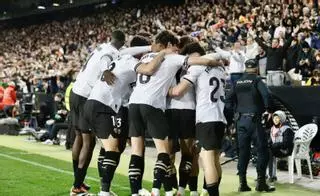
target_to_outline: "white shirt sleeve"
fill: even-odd
[[[185,65],[186,62],[185,62],[187,58],[186,56],[175,54],[170,54],[165,56],[165,60],[170,63],[170,66],[173,66],[179,68]]]
[[[141,61],[138,61],[134,68],[135,72],[136,70],[140,64],[152,62],[151,61],[156,57],[157,53],[149,53],[145,55],[139,60]]]
[[[211,53],[207,54],[203,56],[200,57],[206,58],[212,60],[219,60],[223,58],[221,54],[217,53]]]
[[[120,51],[120,55],[123,55],[128,54],[133,56],[136,55],[148,52],[152,51],[151,50],[151,46],[137,46],[135,47],[131,47],[123,49]]]
[[[191,66],[188,70],[186,75],[183,76],[183,80],[184,79],[188,81],[194,85],[194,83],[195,85],[198,78],[201,74],[204,70],[205,72],[206,67],[204,66]]]
[[[224,58],[229,58],[231,55],[232,54],[228,51],[223,50],[219,47],[216,47],[216,52]]]
[[[104,71],[110,68],[110,65],[112,61],[112,57],[108,55],[103,55],[105,56],[102,56],[99,62],[97,63],[99,63],[100,71]]]
[[[134,58],[129,58],[131,59],[128,59],[127,63],[129,67],[128,66],[129,70],[134,71],[135,71],[136,65],[138,64],[138,60]]]

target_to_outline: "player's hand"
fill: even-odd
[[[225,58],[221,59],[220,60],[221,64],[222,62],[222,66],[229,66],[230,62],[228,59],[223,59]]]
[[[103,73],[103,81],[104,81],[109,85],[113,85],[115,83],[116,77],[110,70],[105,70]]]

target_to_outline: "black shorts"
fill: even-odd
[[[78,130],[82,133],[90,133],[89,128],[90,128],[88,124],[86,123],[85,118],[84,106],[87,100],[88,99],[77,94],[75,94],[71,89],[70,98],[70,109],[72,126],[77,130]]]
[[[123,115],[118,115],[109,107],[95,100],[88,100],[85,105],[85,110],[86,114],[85,119],[92,129],[92,130],[99,139],[105,139],[109,138],[110,134],[115,138],[127,138],[127,133],[123,132],[121,128],[123,125],[125,128],[125,124],[128,122],[123,122],[121,116]]]
[[[129,127],[129,136],[132,137],[137,137],[141,136],[145,137],[145,130],[147,130],[149,135],[153,138],[163,140],[169,136],[169,127],[166,119],[165,114],[161,109],[155,108],[151,106],[143,104],[130,104],[129,107],[129,120],[130,118]]]
[[[203,148],[206,150],[220,150],[222,146],[222,141],[224,136],[225,128],[225,124],[222,122],[207,122],[205,123],[197,123],[196,126],[196,139],[198,142],[198,147]]]
[[[175,138],[180,139],[184,139],[195,138],[195,110],[183,109],[169,109],[167,110],[166,111],[166,115],[170,129],[170,133],[169,138],[171,139]]]

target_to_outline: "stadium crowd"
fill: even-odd
[[[19,28],[4,29],[0,35],[5,40],[0,43],[0,63],[2,83],[6,88],[0,90],[1,108],[7,116],[13,115],[17,101],[15,89],[26,93],[43,92],[54,96],[54,101],[59,103],[53,122],[48,128],[50,140],[56,139],[56,134],[61,124],[67,120],[67,110],[63,103],[63,94],[69,89],[71,100],[72,123],[77,132],[73,150],[74,184],[70,194],[75,195],[88,192],[89,187],[83,183],[95,143],[91,137],[91,127],[103,144],[98,161],[99,174],[102,180],[102,195],[108,195],[113,175],[119,161],[122,150],[118,140],[123,139],[121,133],[121,122],[124,118],[121,113],[125,101],[121,94],[128,90],[124,84],[112,86],[107,80],[113,76],[106,73],[114,71],[125,84],[134,82],[138,73],[139,83],[147,84],[153,74],[158,78],[173,77],[182,66],[188,69],[188,73],[184,79],[186,89],[179,91],[181,82],[169,90],[170,85],[164,86],[165,93],[153,92],[154,88],[137,84],[131,96],[129,110],[131,143],[134,150],[130,160],[129,173],[132,195],[138,195],[138,191],[142,190],[143,161],[144,151],[140,145],[145,134],[141,131],[145,120],[137,119],[141,111],[155,112],[155,118],[142,117],[152,124],[159,117],[158,124],[150,127],[149,133],[154,140],[159,153],[155,168],[155,178],[152,191],[154,195],[160,195],[161,182],[166,186],[166,179],[171,166],[167,141],[167,133],[161,134],[159,130],[167,130],[162,120],[158,110],[166,107],[164,103],[168,92],[171,97],[179,97],[196,82],[202,71],[210,72],[210,87],[215,83],[217,87],[210,93],[210,101],[220,108],[214,114],[208,109],[202,117],[211,119],[210,124],[201,123],[197,128],[217,134],[209,139],[200,134],[196,136],[202,146],[200,156],[208,162],[203,164],[206,169],[218,170],[212,176],[206,173],[205,189],[212,195],[219,195],[219,187],[221,180],[220,156],[219,151],[224,133],[218,135],[217,130],[224,132],[224,127],[227,122],[224,112],[224,91],[219,85],[226,82],[223,65],[227,65],[228,80],[232,87],[241,89],[230,94],[243,98],[236,100],[230,98],[231,103],[236,102],[241,106],[248,106],[247,100],[263,99],[253,106],[242,107],[249,110],[237,111],[242,114],[237,121],[241,122],[245,119],[252,118],[247,124],[254,123],[254,118],[262,114],[264,109],[269,109],[269,95],[264,83],[259,79],[249,77],[247,73],[258,68],[258,72],[268,86],[292,85],[296,80],[308,86],[319,85],[320,53],[320,20],[317,7],[306,1],[279,2],[274,0],[264,1],[215,1],[195,0],[179,6],[158,6],[148,5],[140,9],[117,9],[83,18],[75,18],[61,22],[54,21],[49,23]],[[182,38],[187,36],[191,37],[190,45],[180,48],[180,54],[189,55],[196,53],[200,56],[212,51],[219,56],[218,60],[204,60],[199,57],[164,57],[175,52],[169,45],[182,44],[171,32]],[[135,52],[126,53],[121,50],[125,37],[130,46],[146,46],[150,52],[148,40],[134,36],[138,35],[150,38],[157,38],[151,50],[157,54],[151,53],[140,59]],[[243,157],[249,157],[249,152],[240,152],[240,192],[251,191],[247,184],[245,175],[247,164]],[[258,162],[261,166],[258,177],[256,190],[271,192],[276,189],[266,184],[264,163],[260,156]],[[198,159],[192,151],[192,157],[184,156],[178,171],[190,178],[193,158]],[[244,76],[248,78],[241,83],[256,81],[255,93],[248,93],[248,88],[235,83]],[[217,69],[205,68],[194,71],[198,76],[190,75],[188,65],[221,66]],[[114,60],[121,65],[123,59],[129,64],[125,73],[112,67]],[[167,65],[172,71],[160,76],[155,73],[161,64]],[[155,97],[140,98],[145,91],[160,94],[152,104],[146,104]],[[109,66],[107,71],[94,69],[102,62]],[[72,91],[69,85],[81,69]],[[165,188],[168,195],[172,195],[173,183]],[[91,117],[89,124],[83,125],[83,119]],[[195,103],[188,109],[195,113]],[[267,149],[267,143],[258,154]],[[219,88],[218,98],[213,97]],[[104,114],[101,119],[92,117]],[[184,193],[186,182],[180,191]],[[278,135],[279,127],[273,128]],[[263,141],[267,136],[258,136]],[[211,157],[216,163],[212,166]],[[239,133],[244,139],[248,137]],[[268,111],[270,119],[272,113]],[[91,66],[86,66],[89,61]],[[194,138],[190,135],[187,139]],[[108,133],[103,132],[108,129]]]
[[[273,0],[267,1],[246,1],[251,4],[230,4],[234,1],[216,1],[225,3],[214,4],[203,0],[191,1],[187,4],[176,6],[163,6],[149,5],[141,9],[110,9],[106,12],[83,18],[75,18],[62,22],[53,21],[48,23],[20,28],[5,29],[1,31],[0,54],[0,67],[2,71],[0,76],[4,82],[14,81],[21,86],[33,84],[33,85],[46,88],[47,82],[46,78],[66,75],[70,70],[74,71],[78,70],[85,60],[87,56],[98,44],[110,40],[110,33],[117,28],[125,31],[129,38],[137,33],[142,32],[154,35],[164,29],[171,30],[179,35],[191,35],[199,40],[209,50],[213,44],[227,49],[235,44],[235,51],[241,51],[246,58],[258,58],[261,65],[261,74],[265,75],[265,70],[269,71],[280,70],[287,72],[294,68],[294,73],[300,73],[303,79],[318,75],[320,56],[317,51],[320,47],[319,32],[320,24],[317,10],[312,8],[312,4],[306,4],[307,1],[295,1],[291,4]],[[279,47],[284,45],[289,39],[293,30],[299,25],[299,32],[280,54],[275,56],[260,48],[252,38],[257,34],[267,45],[271,45],[272,38],[279,38]],[[317,84],[318,79],[308,83]],[[60,83],[59,77],[56,83]]]

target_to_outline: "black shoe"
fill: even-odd
[[[246,192],[251,191],[251,189],[248,185],[247,183],[246,176],[239,176],[240,185],[238,189],[239,192]]]
[[[269,182],[272,183],[277,181],[277,177],[275,176],[269,178]]]
[[[275,187],[271,186],[269,186],[266,182],[266,180],[264,176],[262,177],[258,177],[257,184],[255,190],[259,192],[272,192],[276,190]]]

